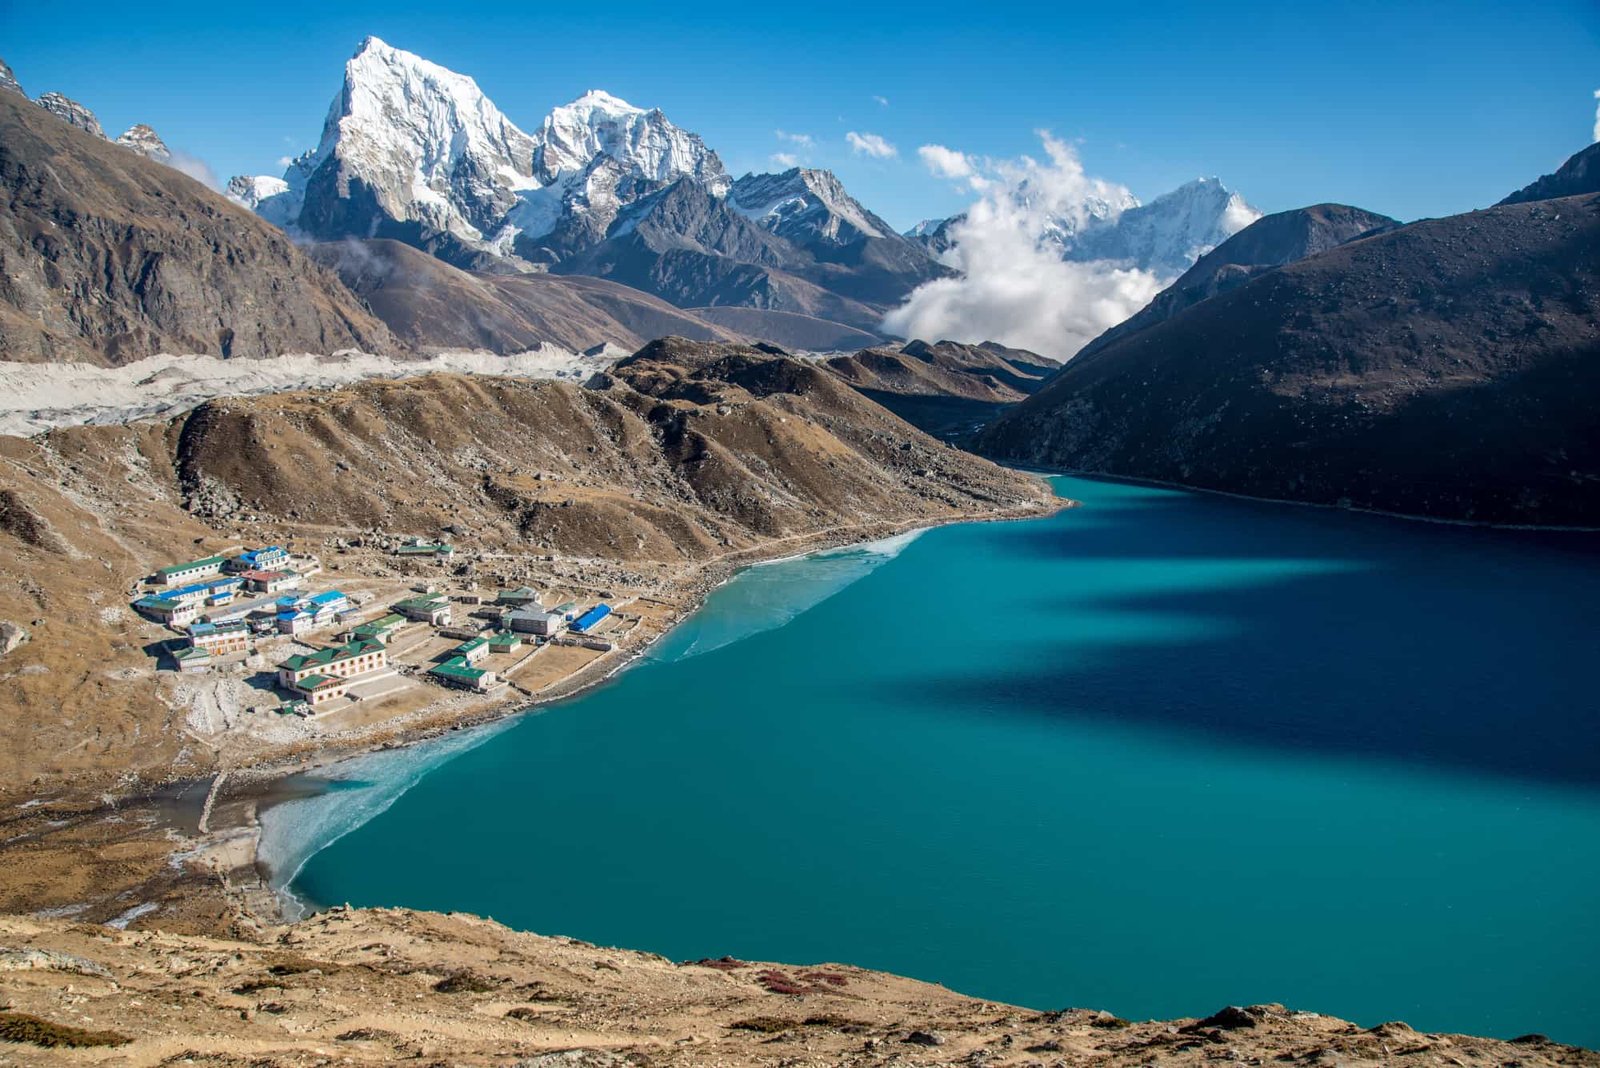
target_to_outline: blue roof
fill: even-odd
[[[326,604],[341,600],[349,599],[341,591],[335,590],[330,590],[323,593],[315,595],[309,598],[310,602],[317,604]]]
[[[587,611],[577,618],[571,625],[572,629],[581,632],[585,631],[590,627],[599,622],[611,613],[611,609],[609,605],[602,603]]]
[[[196,583],[154,593],[148,596],[153,600],[160,601],[170,601],[189,594],[208,592],[216,588],[229,585],[236,586],[240,584],[239,579],[228,578]]]

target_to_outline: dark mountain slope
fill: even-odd
[[[464,271],[400,241],[382,240],[329,242],[311,248],[312,257],[336,270],[344,283],[361,296],[401,340],[421,350],[482,349],[503,353],[523,351],[544,341],[577,351],[607,342],[634,348],[655,337],[672,334],[704,340],[741,340],[742,333],[707,321],[648,294],[604,279],[533,274],[521,275],[481,274]]]
[[[1364,236],[1400,225],[1396,220],[1344,204],[1321,204],[1265,216],[1226,240],[1204,256],[1137,314],[1099,336],[1076,355],[1079,360],[1117,341],[1167,319],[1198,302],[1242,284],[1266,270],[1270,270]]]
[[[915,339],[899,348],[880,347],[830,359],[825,366],[858,390],[925,431],[947,439],[961,437],[1038,390],[1061,365],[1048,357],[987,342],[976,346],[942,340],[934,345]]]
[[[1488,522],[1600,525],[1600,269],[1600,195],[1506,206],[1414,224],[1281,267],[1070,364],[1040,392],[1004,416],[981,440],[984,450],[1004,458],[1268,497]]]
[[[1502,205],[1600,192],[1600,143],[1596,143],[1572,156],[1554,174],[1546,175],[1501,201]]]
[[[287,351],[331,352],[344,347],[386,352],[395,345],[388,331],[337,279],[306,257],[282,232],[177,171],[73,127],[16,93],[0,93],[0,359],[18,361],[73,361],[120,364],[161,352],[206,353],[228,357],[273,355]]]

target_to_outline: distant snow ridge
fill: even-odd
[[[332,102],[318,147],[293,161],[281,180],[237,177],[227,184],[230,197],[286,228],[317,239],[351,235],[415,237],[415,230],[445,237],[444,258],[460,262],[479,252],[504,257],[522,255],[571,216],[587,216],[585,226],[604,230],[623,204],[681,178],[693,177],[721,196],[731,183],[719,159],[698,136],[675,127],[659,110],[644,110],[597,90],[551,112],[535,135],[524,132],[499,111],[472,79],[370,37],[346,64],[343,86]]]

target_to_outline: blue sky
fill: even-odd
[[[281,172],[278,158],[313,146],[347,57],[368,33],[472,76],[516,123],[533,129],[550,107],[593,87],[605,89],[702,134],[734,173],[773,168],[772,154],[797,149],[774,135],[779,130],[811,136],[810,164],[834,169],[859,198],[899,227],[957,211],[971,198],[922,168],[915,148],[929,142],[995,158],[1038,152],[1036,128],[1074,141],[1089,173],[1124,183],[1145,200],[1198,175],[1217,175],[1265,211],[1336,199],[1408,219],[1484,206],[1553,167],[1592,138],[1600,76],[1600,3],[1590,0],[1519,3],[1266,3],[1035,5],[993,0],[983,5],[703,2],[691,6],[618,0],[603,5],[514,3],[170,4],[14,4],[0,0],[0,51],[31,95],[57,89],[93,108],[113,135],[135,121],[148,121],[175,147],[206,160],[218,175]],[[898,148],[898,157],[878,160],[847,147],[848,131],[877,134]]]

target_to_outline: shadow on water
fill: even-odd
[[[1027,715],[1137,726],[1219,743],[1383,760],[1600,790],[1600,708],[1591,676],[1572,667],[1592,660],[1599,635],[1592,607],[1600,600],[1600,567],[1600,538],[1589,534],[1420,527],[1406,521],[1151,491],[1126,496],[1082,509],[1070,522],[1019,524],[999,534],[1000,550],[1024,558],[1085,564],[1083,586],[1030,602],[1046,618],[1085,617],[1105,623],[1146,620],[1169,626],[1102,626],[1085,638],[1062,642],[1020,630],[1013,639],[1025,656],[991,672],[897,681],[892,695],[955,711]],[[1231,582],[1095,588],[1095,566],[1218,567],[1243,560],[1268,565]],[[1165,510],[1162,522],[1127,522],[1122,509]],[[1259,522],[1239,523],[1240,508],[1260,510]]]

